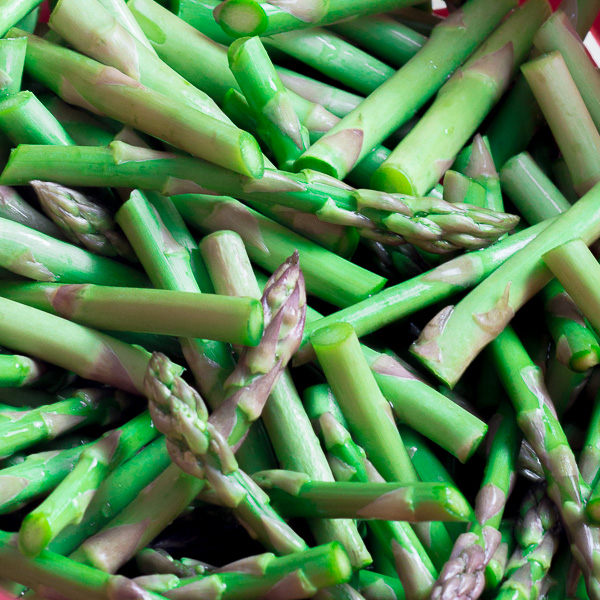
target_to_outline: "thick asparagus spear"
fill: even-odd
[[[430,190],[449,166],[464,144],[475,131],[508,87],[515,71],[526,58],[531,48],[534,34],[550,13],[550,6],[546,0],[529,0],[505,21],[441,89],[435,101],[412,131],[407,135],[373,176],[372,183],[377,189],[422,195]],[[460,110],[467,105],[470,110]]]
[[[312,168],[342,178],[376,145],[382,143],[385,138],[412,117],[438,90],[452,71],[457,68],[493,29],[504,16],[515,4],[509,0],[495,3],[492,7],[488,3],[472,0],[463,9],[434,29],[429,40],[410,61],[308,150],[297,162],[297,168]]]
[[[224,167],[251,177],[261,177],[263,170],[262,153],[253,137],[234,127],[153,91],[112,67],[106,67],[91,59],[23,32],[28,38],[25,70],[46,85],[65,100],[99,114],[104,114],[161,139],[191,153],[211,160]],[[20,35],[20,30],[12,29],[10,35]]]
[[[258,301],[246,298],[222,298],[215,295],[154,289],[144,289],[95,286],[90,284],[68,285],[37,283],[0,283],[0,296],[7,298],[94,328],[116,331],[127,331],[167,335],[197,337],[250,346],[258,346],[263,330],[263,311]]]
[[[0,95],[6,95],[14,94],[20,91],[27,43],[25,38],[5,38],[0,43],[0,68],[2,82],[0,85]]]

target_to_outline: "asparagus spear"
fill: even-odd
[[[215,18],[227,34],[236,37],[255,35],[267,36],[276,33],[314,27],[345,20],[352,17],[385,12],[400,5],[408,6],[417,3],[413,0],[376,0],[372,1],[356,0],[331,0],[327,2],[298,2],[289,7],[276,1],[272,3],[252,0],[226,0],[217,6],[214,11]]]
[[[30,34],[25,34],[28,38],[25,70],[67,101],[98,113],[117,119],[193,154],[209,159],[222,166],[251,177],[260,177],[263,171],[262,154],[255,140],[248,134],[180,103],[176,103],[160,94],[143,86],[123,73]],[[20,35],[19,30],[13,29],[10,35]]]
[[[532,45],[534,34],[550,13],[550,7],[546,0],[530,0],[506,19],[506,20],[441,89],[435,101],[412,131],[406,136],[372,178],[372,184],[378,189],[422,195],[432,188],[454,159],[464,144],[476,130],[507,88],[516,70],[526,58]],[[461,110],[467,104],[470,110]],[[452,131],[452,136],[445,132]]]
[[[590,599],[600,598],[600,586],[598,582],[597,558],[600,546],[599,529],[586,523],[584,507],[591,490],[582,479],[573,454],[544,386],[539,367],[534,365],[512,328],[508,326],[490,345],[490,353],[500,377],[517,413],[517,423],[540,459],[548,485],[547,493],[557,507],[569,539],[571,551],[583,573]]]
[[[38,556],[56,536],[62,530],[70,524],[80,522],[103,479],[113,470],[136,453],[145,445],[157,437],[158,433],[148,413],[144,412],[133,420],[101,437],[99,441],[83,450],[73,470],[42,503],[25,517],[19,531],[19,548],[26,556],[33,557]]]
[[[85,325],[96,329],[119,330],[168,335],[197,337],[250,346],[258,346],[263,330],[263,312],[258,301],[245,298],[221,298],[213,294],[202,294],[152,289],[144,289],[95,286],[90,284],[76,285],[12,283],[0,284],[0,295],[13,300]]]
[[[559,52],[551,52],[523,65],[522,70],[551,129],[572,176],[575,189],[580,196],[591,189],[600,178],[600,161],[598,154],[600,147],[600,136],[564,60]],[[567,95],[569,100],[565,102]]]
[[[39,0],[2,0],[0,7],[0,35],[5,36],[10,28],[15,25],[29,13],[37,7],[42,2]]]
[[[452,71],[457,68],[493,29],[509,10],[514,6],[514,1],[497,2],[492,6],[482,1],[472,0],[463,9],[434,29],[429,40],[415,56],[391,78],[309,149],[297,162],[297,168],[312,168],[342,178],[376,145],[382,142],[391,133],[411,118],[438,90]]]
[[[357,589],[366,600],[404,600],[406,597],[404,590],[398,579],[363,569],[358,572],[358,581],[356,584]]]
[[[0,387],[11,388],[17,388],[34,384],[44,375],[46,368],[42,362],[26,356],[0,354]]]
[[[42,207],[48,216],[60,227],[71,242],[80,245],[94,253],[110,257],[121,256],[131,261],[135,261],[135,254],[124,236],[116,230],[112,215],[98,203],[78,191],[51,182],[34,180],[30,182],[36,193]]]
[[[0,94],[5,95],[15,94],[20,91],[27,42],[25,38],[5,38],[0,43]]]
[[[207,574],[215,570],[215,568],[194,559],[184,558],[180,560],[174,558],[161,548],[155,549],[145,548],[135,556],[136,565],[141,572],[148,575],[159,574],[173,574],[180,578],[192,577],[198,575]]]

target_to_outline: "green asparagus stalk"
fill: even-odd
[[[534,43],[540,52],[551,52],[556,51],[560,52],[595,124],[596,128],[600,127],[600,102],[598,98],[600,91],[600,78],[594,64],[589,58],[581,40],[566,14],[558,10],[540,29],[534,39]]]
[[[25,356],[0,354],[0,387],[10,388],[26,386],[34,384],[44,375],[46,368],[42,362]]]
[[[427,41],[426,37],[399,22],[388,15],[377,14],[341,22],[329,27],[333,31],[358,44],[393,67],[398,68],[402,66],[416,54]]]
[[[259,135],[272,151],[279,167],[288,171],[295,161],[309,146],[308,131],[302,126],[294,109],[288,94],[259,38],[255,37],[234,42],[230,47],[228,52],[229,66],[250,106],[250,112],[257,122]]]
[[[551,129],[572,176],[575,189],[582,196],[595,185],[600,176],[600,160],[597,155],[600,150],[600,136],[564,60],[559,52],[552,52],[523,65],[522,71],[534,94]],[[565,101],[568,95],[569,101]]]
[[[67,399],[30,410],[20,418],[12,422],[0,424],[0,455],[5,457],[43,441],[51,440],[64,434],[85,426],[96,424],[105,425],[113,421],[120,412],[127,407],[127,399],[119,396],[111,397],[105,389],[80,389]]]
[[[365,1],[361,0],[348,1],[338,0],[323,2],[298,2],[293,7],[280,6],[278,2],[271,3],[253,0],[227,0],[217,6],[214,12],[214,17],[228,35],[238,37],[255,35],[266,36],[282,32],[315,27],[349,19],[349,18],[385,12],[400,5],[407,6],[417,3],[412,0],[401,0],[401,2],[390,0]]]
[[[0,7],[0,35],[4,37],[7,34],[8,30],[14,26],[29,13],[42,3],[40,0],[2,0]]]
[[[170,6],[170,10],[179,18],[219,44],[228,45],[235,39],[225,33],[221,27],[215,20],[213,14],[214,9],[220,4],[220,0],[173,0]]]
[[[245,298],[222,298],[212,294],[202,294],[154,289],[123,288],[96,286],[90,284],[78,285],[12,283],[0,284],[0,295],[27,305],[97,329],[129,331],[167,335],[197,337],[250,346],[257,346],[262,336],[263,324],[262,308],[258,301]]]
[[[126,3],[125,0],[99,0],[100,3],[120,24],[123,27],[145,46],[153,52],[152,46],[142,29],[133,16]]]
[[[0,101],[0,128],[16,146],[21,143],[33,144],[74,145],[74,142],[60,124],[31,91],[23,91],[8,96]]]
[[[111,214],[96,201],[75,190],[52,182],[34,180],[30,183],[35,190],[41,206],[46,213],[64,232],[67,238],[73,243],[81,246],[96,254],[112,257],[121,256],[133,262],[136,258],[134,252],[125,238],[115,227],[115,223]]]
[[[388,576],[370,571],[362,570],[358,572],[358,579],[356,585],[357,589],[366,600],[405,600],[406,596],[403,588],[397,578]]]
[[[156,549],[145,548],[135,556],[136,565],[141,572],[146,575],[161,574],[173,574],[180,578],[191,577],[198,575],[207,574],[215,569],[200,561],[194,559],[184,558],[180,560],[174,558],[170,555],[162,548]]]
[[[494,3],[493,7],[484,2],[472,0],[463,9],[434,29],[429,40],[417,54],[391,78],[309,149],[297,162],[297,168],[312,168],[342,178],[351,171],[356,164],[395,130],[411,119],[418,110],[431,98],[444,83],[447,78],[490,33],[515,3],[510,1]]]
[[[600,587],[598,583],[598,566],[597,558],[600,546],[600,538],[597,527],[589,526],[585,516],[585,503],[591,491],[582,479],[574,456],[545,389],[539,367],[534,365],[512,328],[508,326],[490,345],[490,354],[498,371],[502,383],[510,397],[517,414],[517,423],[539,458],[544,470],[548,486],[547,493],[558,509],[569,539],[571,551],[583,573],[590,599],[600,598]]]
[[[600,497],[598,483],[600,479],[600,438],[599,434],[600,428],[600,393],[597,392],[586,437],[582,451],[579,458],[579,466],[581,474],[586,483],[593,489],[592,494],[589,499],[586,506],[586,513],[591,522],[598,524],[600,521],[599,503]]]
[[[25,57],[26,47],[27,42],[25,38],[5,38],[0,43],[0,94],[5,95],[15,94],[20,91]]]
[[[516,70],[526,58],[531,48],[534,34],[550,13],[549,4],[544,0],[529,0],[506,20],[441,89],[434,103],[415,127],[402,141],[373,176],[372,184],[378,189],[422,195],[433,187],[469,138],[473,134],[508,87]],[[469,111],[460,110],[468,105]],[[445,131],[453,131],[451,136]]]
[[[444,175],[443,184],[443,199],[448,202],[453,203],[464,203],[481,207],[485,206],[487,198],[486,189],[479,183],[474,181],[469,177],[459,172],[452,170],[447,170]]]
[[[260,177],[263,171],[262,154],[255,140],[248,134],[180,103],[176,103],[160,94],[141,85],[133,79],[111,67],[106,67],[93,60],[26,33],[28,40],[25,70],[67,101],[100,114],[105,114],[193,154],[209,159],[222,166],[251,177]],[[12,29],[11,35],[20,35],[19,30]]]
[[[498,583],[502,578],[502,574],[494,573],[490,567],[490,562],[501,542],[500,526],[506,503],[514,485],[516,474],[516,461],[520,446],[520,438],[514,418],[510,410],[501,410],[497,416],[499,420],[492,441],[481,487],[475,501],[476,521],[467,533],[462,534],[454,544],[451,557],[442,571],[432,594],[432,600],[442,599],[453,590],[460,588],[468,598],[475,600],[480,596],[487,584]]]

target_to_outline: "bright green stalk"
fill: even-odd
[[[38,24],[41,8],[40,6],[39,6],[30,12],[18,22],[14,25],[30,33],[34,32]]]
[[[235,39],[226,34],[220,26],[215,20],[213,14],[214,9],[220,4],[220,0],[172,0],[170,10],[179,18],[219,44],[227,46]]]
[[[590,59],[581,39],[566,15],[562,11],[558,11],[541,27],[534,39],[534,43],[540,52],[549,52],[556,51],[560,52],[595,124],[596,128],[600,128],[600,76],[595,65]]]
[[[37,283],[0,283],[0,296],[4,297],[94,328],[116,331],[125,331],[200,338],[250,346],[258,345],[263,329],[263,314],[259,302],[246,298],[222,298],[212,294],[203,294],[155,289],[144,289],[95,286],[90,284],[68,285]]]
[[[4,387],[9,388],[27,386],[36,383],[45,371],[45,367],[40,361],[24,356],[0,354],[0,387]],[[0,449],[0,456],[2,451]]]
[[[124,398],[110,397],[104,389],[80,389],[64,400],[30,410],[20,418],[11,422],[0,424],[0,456],[5,457],[38,443],[56,438],[66,433],[88,425],[105,425],[114,420],[119,413],[127,407],[128,403]]]
[[[556,410],[560,418],[572,406],[584,389],[590,374],[589,372],[575,372],[561,363],[555,353],[548,358],[546,364],[545,383]],[[536,361],[538,365],[541,362]]]
[[[390,412],[390,408],[382,394],[364,357],[354,330],[349,324],[341,323],[316,330],[311,336],[311,341],[324,372],[357,440],[366,450],[370,460],[386,480],[401,482],[419,481]],[[417,531],[427,540],[427,544],[436,560],[442,562],[447,560],[450,540],[442,524],[431,523],[425,528],[419,527]]]
[[[23,91],[6,97],[0,101],[0,128],[16,146],[21,143],[28,144],[74,145],[75,143],[56,119],[37,98],[34,94],[28,91]]]
[[[145,445],[157,437],[158,433],[148,413],[145,412],[123,426],[104,435],[99,441],[85,449],[81,454],[73,470],[41,504],[25,517],[19,532],[19,547],[24,554],[30,557],[38,556],[63,529],[70,524],[80,522],[99,486],[108,474],[139,451]]]
[[[59,0],[50,17],[49,25],[77,50],[106,65],[114,67],[143,85],[170,98],[175,102],[180,102],[218,120],[231,124],[214,102],[206,93],[197,89],[161,60],[154,51],[146,46],[123,26],[117,20],[98,0]]]
[[[324,29],[314,28],[315,29],[295,30],[262,38],[267,46],[276,48],[315,69],[324,75],[338,81],[352,90],[361,94],[370,94],[394,74],[394,69],[363,51],[355,47],[337,35]]]
[[[489,34],[515,3],[511,1],[495,2],[492,6],[480,0],[471,0],[466,6],[434,29],[429,40],[417,54],[390,79],[309,149],[297,163],[298,168],[311,168],[343,178],[375,146],[383,142],[390,134],[412,118],[417,111],[431,98],[444,83],[450,73],[460,65],[466,58]]]
[[[251,177],[260,177],[263,171],[262,154],[254,138],[246,133],[142,86],[133,79],[111,67],[107,67],[65,48],[50,43],[26,33],[28,40],[25,70],[64,99],[72,103],[116,119],[195,155],[209,159],[224,167]],[[12,29],[11,35],[20,35],[21,31]]]
[[[14,94],[20,91],[26,50],[27,40],[24,38],[8,38],[0,40],[0,95],[7,95]]]
[[[346,322],[351,324],[360,338],[438,301],[476,285],[487,277],[511,256],[526,246],[550,224],[545,222],[509,237],[488,249],[466,254],[445,263],[430,271],[382,291],[346,309],[333,313],[319,321],[307,324],[301,348],[294,360],[299,363],[308,361],[312,357],[309,341],[310,333],[320,327],[339,322]]]
[[[244,239],[249,256],[256,264],[272,272],[295,248],[299,251],[308,292],[313,294],[337,306],[348,306],[380,290],[385,283],[384,279],[324,249],[231,198],[206,195],[182,195],[173,198],[174,203],[186,221],[205,233],[225,229],[236,231]]]
[[[266,36],[282,32],[315,27],[370,14],[382,13],[400,6],[409,6],[417,3],[417,0],[333,0],[314,2],[298,2],[290,7],[280,7],[276,2],[272,4],[261,0],[226,0],[214,10],[214,17],[228,35],[238,37],[255,35]]]
[[[355,585],[361,595],[367,600],[405,600],[406,596],[403,588],[398,579],[370,571],[364,570],[358,571],[358,580]]]
[[[400,68],[418,52],[427,41],[426,37],[399,22],[388,15],[378,14],[377,15],[365,16],[336,24],[329,27],[335,32],[363,47],[374,55],[380,58],[393,67]]]
[[[461,535],[455,542],[450,559],[442,571],[432,594],[432,600],[439,600],[458,587],[465,588],[465,593],[474,599],[478,598],[486,585],[501,580],[502,576],[491,571],[489,563],[501,542],[501,535],[499,529],[506,504],[513,487],[516,476],[516,462],[520,446],[520,438],[514,416],[509,409],[502,410],[497,416],[499,422],[492,441],[484,473],[482,484],[475,500],[475,514],[477,519],[468,532]]]
[[[600,319],[598,315],[600,308],[600,298],[597,291],[597,283],[600,277],[600,264],[584,242],[580,239],[575,239],[554,248],[543,255],[543,260],[564,287],[567,292],[598,334],[600,330]]]
[[[589,423],[583,448],[579,457],[579,468],[582,476],[587,485],[595,489],[600,478],[600,393],[597,392]],[[588,502],[586,509],[589,516],[597,514],[597,499],[594,493]],[[597,524],[598,520],[596,516],[591,520]]]
[[[548,484],[547,493],[558,509],[568,536],[571,551],[583,573],[590,598],[596,600],[600,597],[599,569],[600,537],[598,528],[588,525],[584,512],[585,504],[591,491],[582,479],[574,456],[545,389],[540,369],[532,362],[513,329],[509,326],[490,344],[490,353],[498,371],[502,383],[510,397],[517,414],[517,423],[540,459]]]
[[[443,199],[448,202],[453,203],[464,203],[480,207],[486,206],[487,194],[486,189],[479,183],[473,180],[469,177],[459,172],[450,169],[445,172],[443,180]]]
[[[275,470],[256,473],[252,477],[268,494],[274,507],[282,514],[289,517],[306,517],[393,520],[413,522],[426,521],[468,521],[472,516],[472,512],[466,501],[457,489],[446,484],[426,483],[399,484],[395,483],[347,483],[314,481],[307,475],[291,471]]]
[[[544,253],[562,243],[581,236],[589,244],[600,235],[600,186],[594,188],[565,213],[560,216],[521,252],[516,254],[493,273],[454,307],[446,307],[427,325],[419,339],[413,345],[411,351],[446,384],[453,386],[478,352],[498,335],[520,307],[548,283],[552,276],[541,259]]]
[[[40,0],[3,0],[0,4],[0,35],[5,36],[10,28],[14,26],[29,13],[42,3]],[[16,36],[7,36],[10,37],[18,37]]]
[[[284,468],[303,473],[322,481],[334,481],[333,475],[305,412],[289,371],[285,370],[274,387],[262,413],[262,418],[280,465]],[[217,293],[232,296],[245,296],[260,298],[261,293],[240,238],[226,230],[205,237],[201,245],[202,253]],[[355,527],[349,521],[329,520],[312,520],[310,524],[318,543],[337,540],[344,546],[354,567],[359,568],[368,563],[370,557]]]
[[[522,71],[534,94],[551,129],[572,176],[575,189],[582,196],[600,180],[600,136],[564,60],[559,52],[553,52],[522,65]]]
[[[429,191],[435,184],[508,87],[515,71],[526,58],[531,48],[534,34],[550,13],[550,6],[546,0],[530,0],[503,22],[489,38],[441,89],[435,101],[418,123],[402,141],[373,176],[372,183],[377,189],[421,195]]]
[[[46,217],[36,210],[23,200],[15,189],[5,186],[0,186],[0,216],[5,219],[11,220],[58,239],[65,240],[62,232]]]
[[[86,566],[51,552],[46,551],[36,558],[27,558],[18,550],[14,534],[0,532],[0,576],[8,577],[44,595],[44,590],[52,589],[63,597],[85,597],[91,600],[159,600],[164,597],[148,592],[140,587],[131,580],[119,575],[114,576]]]
[[[307,129],[301,125],[290,98],[259,38],[256,37],[237,41],[230,46],[228,54],[229,66],[249,104],[251,115],[256,119],[258,132],[261,138],[273,152],[277,165],[284,170],[289,170],[297,158],[307,149],[309,142]]]

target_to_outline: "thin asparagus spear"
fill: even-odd
[[[254,37],[249,39],[241,39],[230,46],[228,54],[229,66],[250,106],[250,112],[257,122],[258,132],[261,138],[273,152],[277,165],[284,170],[289,170],[297,158],[307,149],[309,142],[307,129],[301,125],[290,98],[259,38]]]
[[[598,198],[600,186],[589,192],[564,214],[559,217],[525,249],[512,257],[454,307],[446,307],[426,328],[411,350],[422,362],[447,384],[453,386],[480,350],[498,335],[520,307],[547,284],[551,277],[541,258],[544,253],[566,241],[580,237],[590,244],[600,233],[598,215]]]
[[[406,596],[403,588],[397,578],[388,576],[363,569],[358,572],[358,580],[355,584],[359,592],[363,595],[366,600],[405,600]]]
[[[600,136],[564,60],[559,52],[553,52],[526,63],[522,68],[523,73],[532,90],[549,125],[570,171],[576,192],[581,195],[589,191],[600,178]]]
[[[483,206],[492,210],[499,211],[505,211],[504,206],[499,176],[486,141],[480,134],[477,134],[472,142],[470,158],[464,170],[464,174],[471,178],[474,182],[479,183],[485,190],[486,194]]]
[[[332,25],[328,28],[361,46],[393,67],[398,68],[402,66],[416,54],[427,41],[426,37],[413,30],[387,15],[379,14],[368,16],[364,16]]]
[[[315,27],[345,20],[352,17],[386,12],[391,9],[418,3],[413,0],[377,0],[373,1],[353,0],[334,0],[327,2],[299,2],[291,7],[282,6],[276,1],[272,3],[252,0],[227,0],[217,6],[214,12],[214,17],[228,35],[238,37],[255,35],[266,36],[282,32]]]
[[[436,99],[425,115],[396,148],[372,178],[372,184],[378,189],[422,195],[433,187],[469,138],[476,130],[507,88],[515,72],[527,56],[531,48],[534,34],[550,13],[550,6],[546,0],[529,0],[503,22],[489,38],[441,89]],[[467,104],[470,110],[462,110]],[[453,131],[449,136],[445,131]]]
[[[222,166],[251,177],[260,177],[263,171],[262,154],[254,138],[246,133],[144,87],[134,80],[113,68],[104,66],[93,60],[29,34],[25,34],[28,38],[25,68],[28,73],[38,79],[64,99],[72,103],[119,120],[191,153],[209,159]],[[10,35],[20,35],[19,30],[13,29]]]
[[[0,387],[4,387],[9,388],[26,386],[34,384],[44,375],[46,369],[43,363],[37,360],[25,356],[0,354]]]
[[[467,533],[461,535],[454,544],[451,557],[442,571],[432,594],[432,600],[444,598],[454,590],[461,589],[467,598],[475,600],[480,596],[487,584],[498,583],[503,576],[493,572],[489,564],[501,541],[500,526],[505,506],[513,487],[516,476],[516,461],[520,445],[520,439],[514,417],[509,409],[504,409],[497,416],[499,422],[495,431],[484,473],[482,484],[475,501],[475,512],[477,520]]]
[[[0,41],[0,71],[1,75],[0,92],[1,95],[7,95],[14,94],[20,91],[27,42],[25,38],[7,38]]]
[[[341,483],[314,481],[308,476],[291,471],[276,470],[254,473],[253,478],[268,494],[276,510],[285,516],[393,520],[414,522],[423,521],[468,521],[472,515],[470,507],[458,490],[446,484],[422,483],[411,483],[406,485],[394,483]]]
[[[247,298],[222,298],[212,294],[202,294],[154,289],[144,289],[95,286],[90,284],[76,285],[13,283],[0,284],[0,295],[27,305],[97,329],[195,337],[251,346],[258,345],[263,331],[263,319],[262,308],[258,301]]]
[[[600,477],[600,392],[597,392],[583,448],[579,458],[579,466],[581,474],[584,480],[593,490],[592,494],[589,499],[586,506],[586,513],[591,522],[598,524],[600,521],[599,515],[600,495],[598,485]]]
[[[19,547],[26,556],[33,557],[38,556],[65,527],[73,523],[79,523],[102,481],[113,470],[136,453],[145,445],[158,436],[149,414],[145,412],[133,420],[101,437],[99,441],[85,449],[81,454],[73,470],[42,503],[25,517],[19,531]]]
[[[342,408],[353,432],[360,444],[364,446],[371,461],[386,480],[401,482],[419,481],[400,437],[389,408],[375,381],[361,350],[356,334],[350,325],[343,323],[316,330],[310,337],[317,356],[335,396]],[[422,539],[426,539],[434,563],[443,564],[448,557],[449,544],[450,540],[446,531],[441,523],[432,523],[424,527],[420,525],[417,530]]]
[[[127,398],[109,395],[105,389],[79,389],[67,399],[30,410],[16,421],[0,424],[0,455],[5,457],[43,441],[51,440],[64,434],[85,426],[96,424],[105,425],[115,420],[116,416],[128,406]]]
[[[0,4],[0,35],[4,37],[10,28],[14,26],[29,13],[42,3],[40,0],[3,0]],[[12,38],[16,36],[8,36]]]
[[[112,257],[121,256],[131,261],[136,261],[135,254],[123,234],[116,230],[114,219],[109,211],[97,202],[77,191],[52,182],[34,180],[30,182],[34,189],[42,207],[48,216],[63,230],[70,241],[100,255]]]
[[[297,168],[312,168],[342,178],[376,145],[409,120],[441,87],[450,73],[460,65],[465,59],[489,34],[515,3],[508,0],[491,5],[482,1],[472,0],[463,9],[434,29],[429,40],[415,56],[391,78],[309,149],[297,162]]]
[[[145,548],[135,556],[136,565],[141,572],[146,575],[161,574],[173,574],[180,578],[191,577],[198,575],[207,574],[215,570],[205,563],[200,562],[193,559],[185,558],[178,560],[174,558],[161,548],[155,549]]]
[[[566,14],[558,10],[540,29],[534,39],[535,46],[542,52],[560,51],[560,52],[597,128],[600,127],[600,101],[598,97],[600,93],[600,77],[594,64],[589,58],[581,40]]]
[[[600,599],[600,589],[597,557],[600,547],[599,529],[586,523],[584,508],[591,490],[582,480],[576,462],[543,384],[539,368],[532,362],[513,329],[509,326],[490,344],[490,354],[498,371],[502,383],[510,397],[517,414],[517,422],[542,463],[548,486],[548,495],[557,507],[569,539],[571,551],[583,573],[591,600]]]
[[[443,182],[443,199],[448,202],[453,203],[465,203],[480,207],[484,207],[486,203],[486,189],[477,182],[459,172],[452,170],[447,170],[444,175]]]
[[[31,91],[23,91],[8,96],[0,101],[0,128],[16,146],[21,143],[33,144],[74,145],[74,142],[60,124]]]
[[[322,481],[334,481],[333,475],[302,405],[289,371],[285,370],[274,387],[262,413],[262,418],[280,465],[284,468],[303,473]],[[241,239],[231,232],[224,231],[206,236],[201,245],[201,251],[217,293],[259,298],[261,294],[259,286],[253,273]],[[355,527],[350,521],[313,519],[309,524],[318,543],[338,540],[348,552],[352,566],[359,568],[369,563],[370,557]]]

